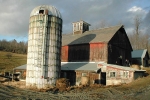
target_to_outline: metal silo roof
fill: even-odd
[[[38,15],[39,14],[39,10],[48,10],[48,15],[52,15],[57,17],[62,18],[60,13],[54,6],[46,5],[42,5],[40,6],[39,6],[33,9],[31,13],[30,12],[30,16]]]

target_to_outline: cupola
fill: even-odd
[[[89,26],[91,25],[86,22],[81,20],[82,21],[74,22],[73,23],[73,34],[82,34],[86,31],[89,31]]]

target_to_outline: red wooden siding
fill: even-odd
[[[105,46],[108,46],[104,43],[91,43],[90,46],[90,61],[106,61],[107,55],[106,56],[107,52],[106,54],[107,50],[106,48],[108,48]]]
[[[64,62],[68,62],[68,46],[62,46],[61,49],[61,61]]]
[[[103,43],[93,43],[89,44],[82,44],[67,46],[62,46],[62,50],[61,54],[62,53],[61,55],[62,61],[74,62],[79,61],[107,61],[107,44]]]

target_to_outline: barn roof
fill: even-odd
[[[123,25],[117,25],[119,26],[115,26],[106,28],[98,29],[100,30],[95,30],[87,31],[82,34],[75,34],[77,35],[69,34],[63,34],[62,37],[62,46],[69,45],[80,44],[89,43],[104,42],[109,42],[110,40],[119,29],[123,27]]]
[[[125,70],[130,71],[146,71],[144,70],[140,70],[133,68],[120,66],[118,65],[109,64],[96,62],[61,62],[61,70],[70,71],[88,71],[97,72],[103,67],[99,67],[99,64],[103,66],[107,66],[116,68]],[[26,70],[27,64],[20,66],[13,69],[17,69]]]
[[[133,50],[132,53],[132,58],[144,58],[147,52],[147,49],[143,49],[141,50]]]
[[[22,65],[15,68],[13,69],[17,69],[26,70],[26,68],[27,64],[23,65]]]
[[[61,66],[61,70],[66,70],[79,71],[80,70],[81,71],[85,70],[86,71],[91,71],[96,72],[101,68],[97,68],[97,63],[93,62],[65,62],[63,63],[62,61]]]
[[[138,71],[145,72],[147,70],[141,70],[134,68],[128,67],[117,65],[104,63],[98,63],[98,68],[103,68],[107,69],[104,67],[110,67],[119,69],[127,71],[135,71],[133,72]],[[100,65],[99,66],[99,64],[100,64]]]
[[[97,68],[97,63],[93,62],[61,62],[61,70],[75,70],[73,71],[77,70],[75,71],[80,70],[94,71],[97,72],[99,68]],[[27,64],[23,65],[22,65],[15,68],[14,69],[26,70]]]

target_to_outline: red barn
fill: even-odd
[[[83,21],[80,21],[78,22],[73,23],[73,33],[71,34],[66,34],[62,35],[62,49],[61,61],[64,62],[98,62],[103,61],[110,64],[115,64],[124,65],[126,59],[130,60],[131,58],[131,54],[132,48],[127,35],[123,26],[124,25],[121,25],[105,28],[100,29],[96,30],[90,30],[89,32],[89,26],[91,25]]]

